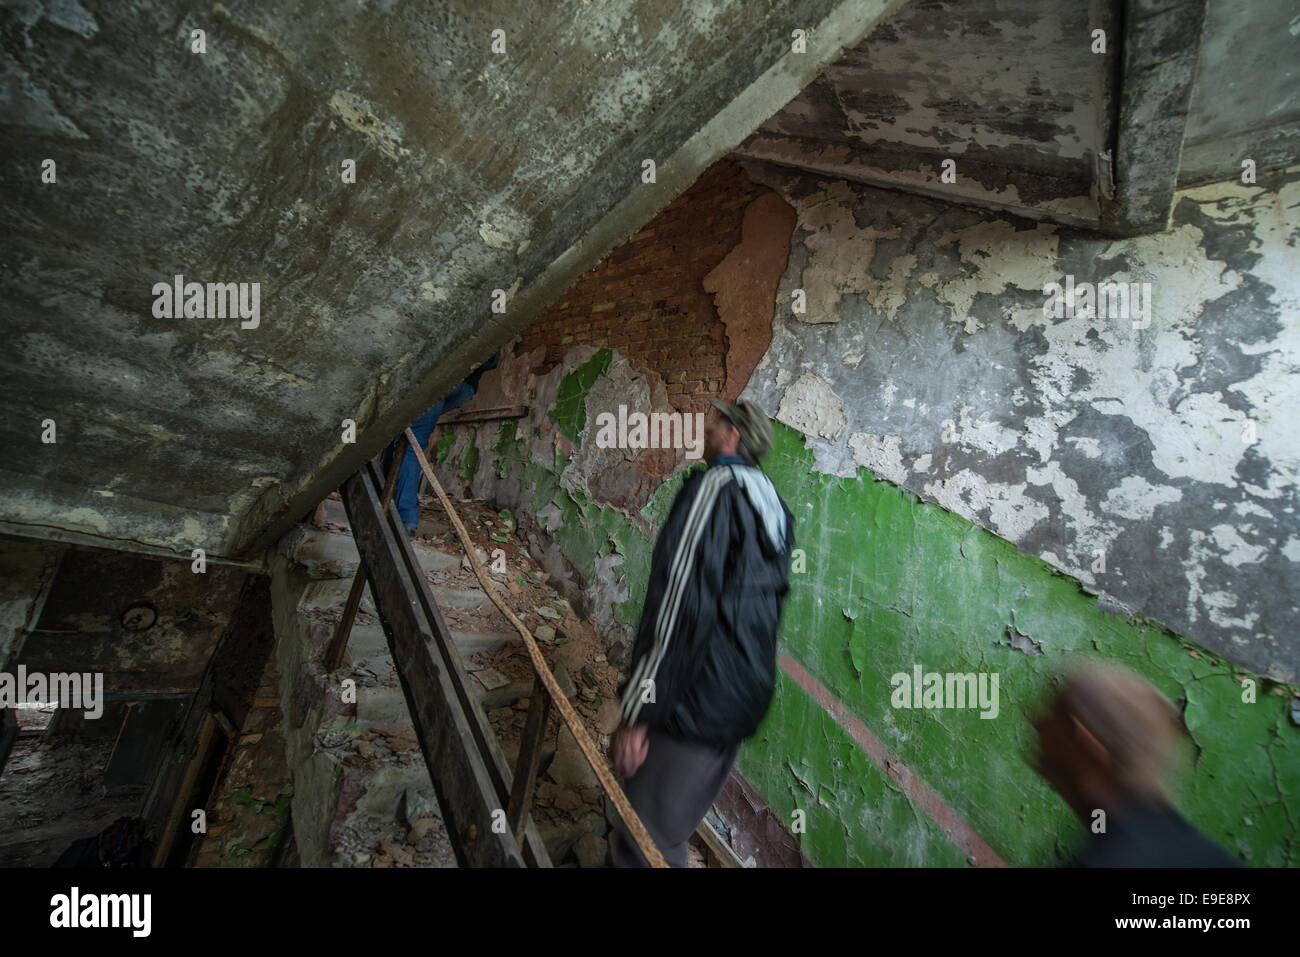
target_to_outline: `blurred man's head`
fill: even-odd
[[[738,454],[750,465],[756,465],[773,444],[773,430],[766,414],[756,404],[745,399],[738,399],[735,406],[712,397],[712,407],[706,426],[705,458],[710,462],[719,455]]]
[[[715,407],[710,409],[706,417],[704,457],[707,461],[711,461],[720,455],[735,454],[740,438],[739,431],[723,413]]]
[[[1091,665],[1072,670],[1048,706],[1048,710],[1033,723],[1038,737],[1038,770],[1080,817],[1087,821],[1095,809],[1170,803],[1167,784],[1178,755],[1183,733],[1179,716],[1172,706],[1153,686],[1132,672],[1109,666]]]

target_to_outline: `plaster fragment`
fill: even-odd
[[[886,435],[882,436],[861,432],[856,432],[849,436],[848,444],[853,453],[854,461],[860,466],[867,468],[877,476],[900,485],[906,481],[908,471],[902,460],[900,445],[901,437],[897,435]]]
[[[788,263],[791,238],[796,224],[796,211],[776,192],[768,192],[748,204],[742,222],[742,239],[702,281],[703,290],[713,295],[718,316],[726,328],[727,344],[725,359],[726,378],[720,397],[725,401],[733,401],[741,392],[771,343],[773,309],[778,286]]]
[[[846,429],[847,421],[842,402],[825,379],[814,373],[806,372],[786,390],[781,400],[776,417],[779,421],[808,435],[817,435],[835,443]]]
[[[1044,656],[1040,642],[1035,641],[1030,637],[1022,633],[1013,626],[1008,626],[1005,633],[1010,647],[1032,657]]]
[[[401,133],[398,127],[379,118],[371,104],[363,98],[347,91],[337,90],[332,95],[328,104],[345,125],[366,137],[376,149],[395,162],[410,154],[410,150],[401,147]]]
[[[1027,496],[1025,486],[987,482],[967,468],[948,478],[928,483],[923,487],[924,494],[946,508],[959,514],[988,514],[987,525],[998,534],[1013,541],[1025,535],[1039,522],[1049,517],[1050,512],[1046,505]]]
[[[962,261],[975,267],[972,272],[941,283],[936,287],[936,296],[953,307],[950,319],[963,323],[966,333],[975,333],[985,326],[968,312],[978,294],[1000,294],[1009,288],[1041,292],[1045,284],[1059,277],[1057,226],[1040,223],[1032,230],[1017,230],[1014,224],[1005,220],[989,220],[964,229],[947,232],[934,243],[939,248],[956,242]],[[997,268],[987,268],[991,262]]]
[[[817,193],[798,201],[800,226],[810,231],[803,241],[808,251],[808,261],[803,270],[801,284],[807,296],[807,312],[793,317],[806,323],[838,323],[841,319],[840,300],[847,294],[866,294],[877,289],[879,284],[869,275],[878,239],[899,237],[899,229],[862,228],[855,222],[851,207],[857,200],[856,192],[848,182],[834,181]]]
[[[1252,545],[1243,539],[1237,528],[1226,524],[1216,526],[1210,530],[1214,540],[1222,551],[1220,557],[1222,561],[1234,567],[1246,564],[1262,562],[1267,553],[1266,547]]]

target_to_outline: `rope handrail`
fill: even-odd
[[[459,538],[482,589],[522,637],[535,674],[547,691],[605,792],[649,863],[654,867],[668,867],[664,858],[589,737],[580,719],[546,663],[532,633],[503,600],[483,568],[475,547],[452,504],[434,474],[420,445],[409,428],[404,431],[410,449],[415,455],[422,471],[446,512]]]

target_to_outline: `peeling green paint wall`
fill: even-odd
[[[852,479],[818,473],[801,434],[777,423],[777,444],[764,464],[796,519],[796,545],[806,553],[805,572],[795,573],[781,631],[782,646],[1011,865],[1043,866],[1064,863],[1085,834],[1070,812],[1029,766],[1033,734],[1028,720],[1052,679],[1085,655],[1121,664],[1144,675],[1181,708],[1195,744],[1179,805],[1193,823],[1251,865],[1300,865],[1295,821],[1300,813],[1300,731],[1288,719],[1293,689],[1258,680],[1258,703],[1242,704],[1241,670],[1151,622],[1123,618],[1104,609],[1074,581],[969,521],[872,476],[864,467]],[[789,826],[796,807],[807,811],[803,850],[816,865],[961,866],[966,855],[797,683],[781,670],[770,715],[741,752],[738,767]],[[519,494],[501,504],[535,516],[555,506],[546,530],[587,581],[596,580],[598,559],[621,556],[615,572],[629,590],[615,615],[628,626],[638,622],[653,544],[651,530],[665,517],[685,473],[665,483],[635,519],[559,484],[568,456],[556,449],[554,470],[539,465],[527,447],[541,437],[511,422],[489,426],[488,440],[462,442],[459,460],[444,462],[443,471],[482,466]],[[999,715],[983,720],[977,710],[894,710],[889,676],[917,665],[936,672],[998,672]],[[584,439],[585,395],[610,363],[604,349],[561,379],[548,419],[578,444]],[[454,446],[444,437],[440,455]]]
[[[806,551],[806,574],[794,575],[781,633],[782,645],[1012,865],[1059,864],[1085,833],[1069,811],[1029,766],[1033,734],[1028,719],[1052,678],[1086,655],[1115,662],[1146,676],[1182,710],[1196,749],[1179,804],[1193,823],[1252,865],[1300,865],[1295,819],[1300,812],[1300,730],[1289,722],[1291,692],[1284,686],[1261,685],[1256,704],[1244,704],[1237,669],[1154,624],[1107,613],[1073,581],[977,526],[865,472],[853,480],[816,474],[801,434],[777,424],[778,442],[765,465],[795,515],[797,544]],[[816,864],[948,863],[955,848],[931,825],[917,821],[902,829],[878,826],[881,816],[894,821],[893,803],[908,800],[896,791],[879,803],[880,770],[862,774],[860,753],[828,718],[803,690],[783,675],[777,700],[755,739],[742,750],[740,769],[788,823],[795,806],[808,810],[804,849]],[[890,703],[890,676],[919,664],[927,671],[1000,673],[1000,713],[984,720],[977,710],[895,710]],[[1041,657],[1011,647],[1009,628],[1040,644]]]

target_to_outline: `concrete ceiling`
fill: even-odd
[[[1254,157],[1260,172],[1300,162],[1300,66],[1294,50],[1300,12],[1294,0],[966,0],[915,0],[835,63],[744,143],[735,154],[1064,224],[1129,235],[1165,228],[1175,187],[1240,177],[1242,158]],[[948,158],[956,160],[956,183],[941,182],[941,163]],[[1095,29],[1105,30],[1106,54],[1093,52]]]
[[[1244,159],[1254,159],[1258,170],[1284,168],[1300,160],[1300,5],[1297,0],[1209,0],[1177,183],[1180,187],[1240,178]]]
[[[210,558],[251,559],[401,429],[792,97],[903,0],[792,0],[758,3],[566,0],[526,6],[500,0],[364,5],[334,0],[274,4],[66,0],[60,3],[6,2],[0,12],[0,95],[6,201],[0,216],[1,443],[0,532],[174,554],[202,546]],[[258,319],[157,316],[154,287],[179,275],[192,282],[258,284]],[[807,52],[792,51],[793,29],[808,31]],[[645,159],[656,161],[656,182],[642,182]],[[492,311],[494,290],[505,290],[505,313]],[[492,51],[493,30],[504,30],[505,52]],[[344,441],[343,420],[356,422],[356,442]],[[345,160],[355,160],[355,183],[343,181]],[[55,182],[41,181],[52,159]]]
[[[12,663],[25,665],[29,672],[52,673],[63,671],[104,674],[104,687],[112,695],[192,692],[198,688],[205,667],[227,627],[248,573],[239,569],[213,566],[203,575],[193,574],[190,562],[121,554],[107,550],[67,547],[39,617],[33,621]],[[156,615],[151,625],[137,632],[123,626],[123,614],[132,606],[149,606]]]
[[[0,533],[173,554],[202,546],[212,559],[258,562],[265,546],[496,347],[520,329],[727,151],[808,169],[1115,234],[1147,233],[1165,226],[1176,186],[1238,176],[1246,154],[1263,170],[1300,160],[1300,88],[1290,52],[1299,23],[1292,0],[892,0],[747,4],[560,0],[522,13],[505,1],[360,10],[345,2],[193,6],[169,1],[11,3],[0,8],[0,89],[6,195],[0,238],[0,395],[5,462],[0,464]],[[154,286],[180,275],[188,282],[259,283],[259,320],[154,317]],[[942,159],[956,159],[957,183],[940,182]],[[1092,53],[1092,29],[1106,30],[1108,54]],[[790,50],[794,28],[808,31],[807,53]],[[643,160],[656,160],[656,183],[642,182]],[[343,182],[343,161],[356,161],[355,183]],[[493,290],[505,291],[505,313],[493,312]],[[356,422],[356,442],[344,442],[343,420]],[[41,182],[46,160],[55,162],[56,183]],[[496,29],[504,30],[505,53],[491,51]]]
[[[1100,215],[1095,185],[1098,158],[1112,134],[1114,56],[1099,56],[1089,50],[1093,23],[1117,37],[1108,4],[1027,0],[915,0],[834,64],[783,110],[767,121],[738,152],[746,156],[841,175],[852,179],[1033,214],[1095,223]],[[956,160],[957,183],[940,182],[941,164],[946,157]]]

